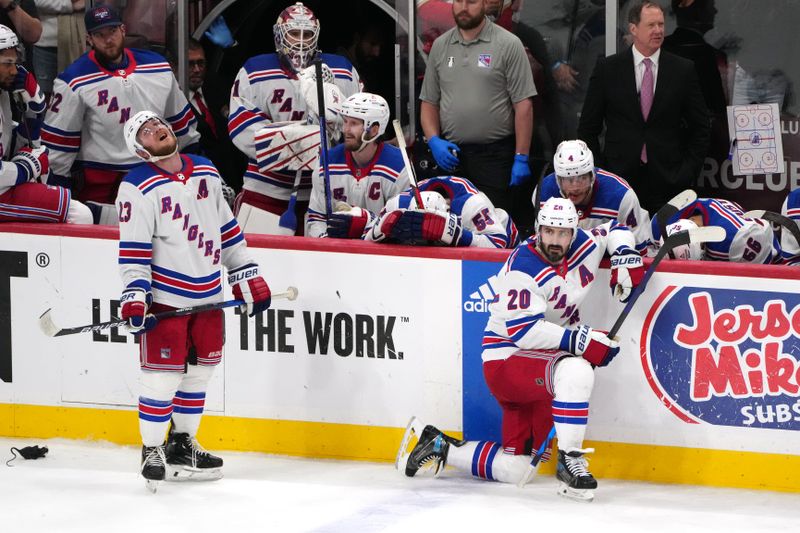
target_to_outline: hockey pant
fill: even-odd
[[[550,421],[554,421],[560,449],[565,450],[582,447],[588,418],[588,402],[594,383],[594,374],[590,364],[583,359],[563,352],[545,351],[520,351],[507,360],[484,362],[484,369],[490,389],[497,398],[500,391],[504,398],[498,399],[503,407],[503,418],[504,446],[491,441],[470,441],[459,447],[451,446],[448,455],[447,464],[480,478],[516,484],[521,479],[530,463],[530,457],[524,448],[511,440],[504,442],[509,434],[509,426],[516,422],[506,417],[533,416],[539,444],[549,430]],[[543,407],[549,403],[551,407],[548,414]],[[552,369],[551,380],[544,377]],[[537,385],[537,381],[543,383],[541,387]]]

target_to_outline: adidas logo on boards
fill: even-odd
[[[497,278],[497,275],[492,276],[475,291],[476,292],[471,293],[468,300],[464,302],[463,307],[464,311],[469,312],[475,312],[488,313],[488,305],[494,300],[496,293],[492,285]]]

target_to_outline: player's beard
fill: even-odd
[[[345,149],[354,152],[358,150],[361,146],[361,141],[358,137],[352,136],[353,137],[348,136],[344,136],[344,141]]]
[[[124,41],[117,45],[113,45],[109,47],[96,47],[94,51],[98,59],[105,65],[111,64],[121,60],[124,47]]]
[[[544,243],[540,243],[540,250],[547,260],[552,264],[557,264],[561,262],[565,256],[566,250],[560,246],[556,245],[548,245],[545,247]]]
[[[177,141],[174,136],[170,135],[169,139],[163,144],[159,147],[154,149],[149,150],[152,156],[156,157],[167,156],[172,154],[176,151],[177,145]]]
[[[479,26],[483,20],[485,16],[485,12],[483,11],[478,15],[474,17],[469,17],[469,14],[465,11],[456,15],[455,16],[456,25],[463,30],[470,30],[475,28]]]

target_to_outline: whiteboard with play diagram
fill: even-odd
[[[780,126],[780,117],[778,104],[753,104],[732,106],[727,107],[729,130],[729,135],[731,139],[731,156],[734,175],[773,174],[780,174],[785,172],[785,166]]]

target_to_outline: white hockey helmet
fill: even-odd
[[[279,15],[273,27],[273,32],[276,51],[286,59],[295,71],[299,71],[309,65],[317,52],[317,45],[320,29],[319,22],[314,13],[301,2],[297,2],[283,10]],[[290,32],[300,32],[299,36],[289,36]]]
[[[449,212],[449,206],[447,201],[443,195],[434,191],[420,191],[420,195],[424,206],[425,211],[443,213],[445,214]],[[408,209],[418,209],[415,195],[412,194]]]
[[[701,243],[690,243],[685,245],[681,245],[673,248],[672,253],[676,259],[691,260],[703,260],[703,249]],[[668,236],[697,227],[697,225],[691,219],[681,219],[676,222],[666,227],[666,235]],[[659,239],[659,244],[663,246],[664,236]]]
[[[590,187],[594,184],[595,179],[593,154],[584,141],[580,140],[567,140],[561,142],[558,146],[554,156],[553,163],[559,189],[563,193],[561,187],[560,178],[564,178],[577,177],[589,173],[591,174]]]
[[[572,229],[572,238],[571,242],[573,242],[577,234],[579,217],[576,209],[573,203],[569,200],[564,198],[552,197],[547,200],[538,211],[535,227],[537,235],[541,226],[563,228],[568,228]]]
[[[163,156],[152,156],[138,141],[138,134],[142,126],[151,119],[156,119],[165,125],[174,138],[175,135],[170,125],[166,121],[153,111],[145,110],[137,113],[126,122],[123,129],[127,147],[130,153],[137,157],[146,161],[153,162],[169,157],[175,153]],[[176,144],[176,152],[177,150],[177,142]]]
[[[375,123],[378,123],[379,127],[378,135],[382,135],[385,131],[389,121],[390,113],[388,104],[382,96],[376,94],[364,92],[352,94],[341,105],[341,114],[348,117],[360,119],[364,121],[365,131]]]
[[[19,48],[19,40],[16,34],[8,27],[0,24],[0,50],[4,50],[10,48]]]

